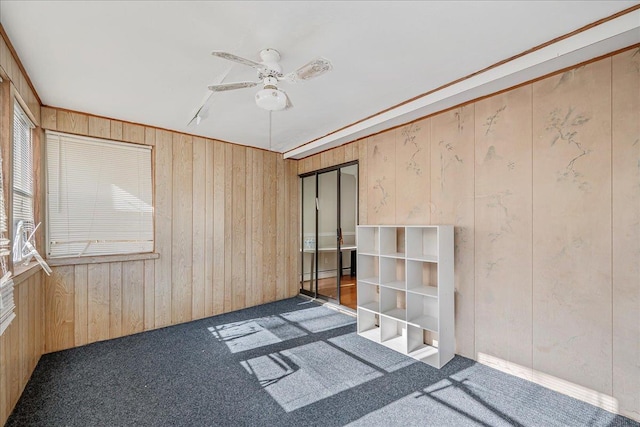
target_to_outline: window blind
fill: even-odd
[[[2,164],[3,160],[0,155],[0,268],[1,272],[0,283],[0,336],[4,333],[15,317],[14,284],[8,266],[7,259],[11,252],[10,247],[10,240],[7,235],[8,229],[7,213],[4,198],[4,178],[2,170]],[[15,104],[13,129],[14,137],[13,146],[15,155],[16,145],[20,148],[17,154],[22,154],[23,143],[28,139],[28,146],[30,147],[30,122],[18,104]],[[17,168],[21,176],[25,166],[32,169],[29,162],[24,162],[18,157],[19,166],[12,171],[15,173]],[[13,186],[13,194],[18,186],[22,191],[25,186],[21,177],[19,184]],[[31,184],[31,195],[33,194]],[[18,215],[22,215],[19,211]]]
[[[153,223],[151,151],[149,147],[47,131],[46,135],[47,177],[48,246],[47,251],[49,257],[63,257],[151,252],[153,248]]]
[[[14,289],[14,284],[10,273],[5,273],[0,280],[0,337],[11,323],[16,316],[15,314]]]
[[[7,258],[10,253],[10,242],[7,236],[7,219],[3,191],[1,191],[3,188],[2,159],[0,155],[0,268],[2,277],[0,279],[0,337],[15,318],[15,304],[13,295],[14,293],[14,284],[11,278],[11,274],[8,270]]]
[[[34,126],[16,101],[14,105],[13,128],[13,182],[12,187],[13,193],[12,211],[13,215],[12,232],[15,241],[19,241],[19,248],[22,248],[22,243],[28,239],[35,227],[33,205],[33,165],[31,132]],[[22,250],[13,250],[13,263],[21,261],[24,257]],[[22,226],[19,230],[19,222],[22,221]]]

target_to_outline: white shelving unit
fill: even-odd
[[[455,354],[454,315],[454,252],[453,225],[409,225],[405,226],[363,225],[357,228],[358,265],[357,300],[358,331],[359,335],[417,359],[439,369],[451,360]]]

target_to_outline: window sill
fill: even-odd
[[[52,267],[61,266],[106,263],[131,261],[148,260],[159,259],[159,253],[137,253],[135,254],[105,255],[97,256],[74,257],[58,258],[51,258],[45,260]]]
[[[20,264],[14,266],[13,278],[14,286],[16,286],[25,281],[42,269],[40,265],[37,261],[31,261],[28,265],[24,265]]]

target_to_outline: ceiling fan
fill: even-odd
[[[292,104],[287,94],[282,90],[278,88],[278,83],[282,81],[292,83],[302,82],[322,75],[333,69],[330,61],[321,57],[312,60],[292,72],[284,74],[279,63],[281,57],[278,51],[269,47],[260,52],[261,62],[256,62],[224,51],[213,51],[211,55],[254,68],[257,72],[259,81],[250,81],[216,84],[208,86],[209,91],[218,92],[254,87],[261,84],[263,88],[256,93],[255,98],[256,104],[261,108],[271,111],[277,111],[292,108]]]

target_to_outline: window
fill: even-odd
[[[143,146],[53,132],[46,133],[47,172],[47,218],[48,222],[47,251],[49,257],[71,257],[153,252],[153,219],[151,161],[151,147]]]
[[[8,272],[8,266],[7,259],[10,254],[10,239],[7,238],[8,224],[5,206],[4,195],[4,178],[2,170],[2,159],[0,155],[0,276],[0,337],[16,316],[14,312],[15,307],[13,287],[14,287],[13,281]]]
[[[34,220],[34,202],[32,132],[34,126],[17,102],[14,105],[13,130],[13,151],[12,220],[12,234],[14,238],[13,255],[14,264],[25,261],[29,261],[35,248],[34,234],[36,226]]]

